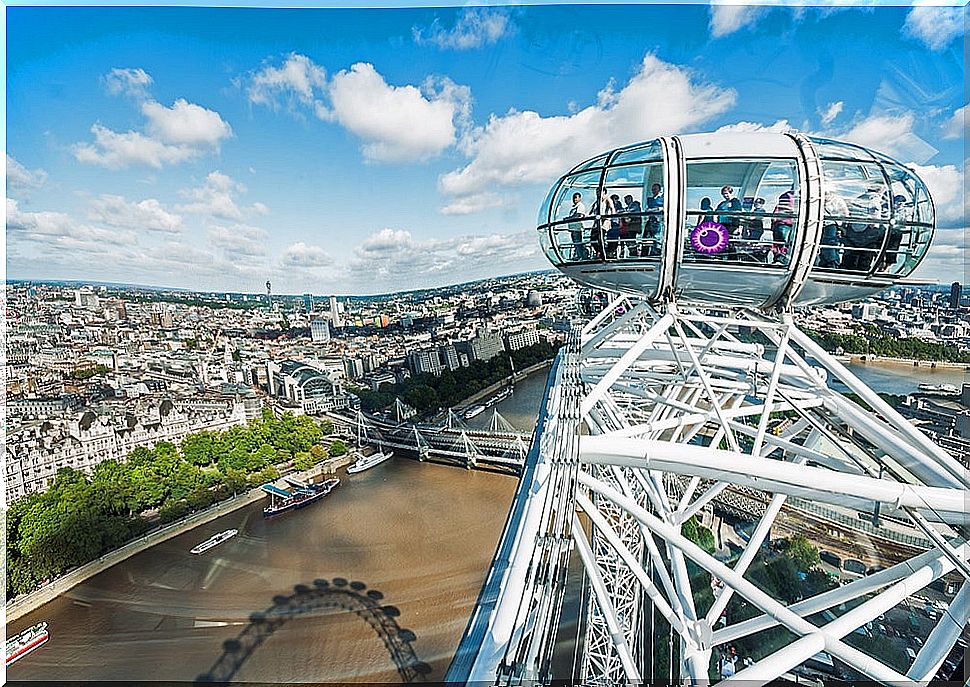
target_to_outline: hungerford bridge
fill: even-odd
[[[793,323],[793,307],[861,298],[906,279],[926,253],[934,227],[934,207],[923,183],[903,165],[862,147],[791,133],[702,134],[664,138],[606,153],[579,165],[556,182],[539,215],[540,244],[555,266],[582,284],[614,294],[601,312],[573,333],[555,361],[519,487],[490,571],[446,679],[450,682],[507,685],[577,679],[588,685],[634,684],[652,679],[759,684],[791,677],[821,655],[847,676],[892,684],[926,683],[937,674],[966,627],[970,609],[967,470],[900,415]],[[923,547],[897,551],[887,565],[840,586],[828,586],[786,599],[766,590],[754,574],[770,532],[796,502],[828,512],[871,513],[874,535],[892,523],[920,536]],[[750,515],[757,523],[735,557],[717,557],[684,535],[684,524],[729,492],[758,494],[763,507]],[[859,642],[877,620],[905,614],[942,577],[959,584],[940,615],[901,660],[877,642]],[[568,578],[578,570],[584,586],[576,632],[574,675],[553,675],[553,656],[563,616]],[[741,642],[748,642],[748,661],[724,661]],[[823,537],[806,525],[803,533],[815,542]],[[832,390],[838,379],[855,397]]]

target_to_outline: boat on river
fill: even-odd
[[[41,646],[49,640],[50,636],[48,631],[46,622],[40,622],[6,641],[6,654],[5,665],[8,667],[15,662]]]
[[[485,406],[480,404],[469,407],[465,412],[464,415],[464,419],[469,419],[473,418],[485,411]]]
[[[238,534],[238,529],[229,529],[214,535],[205,541],[199,544],[191,550],[191,553],[196,554],[200,554],[224,542]]]
[[[955,385],[949,384],[936,384],[922,383],[918,385],[919,391],[930,394],[947,395],[957,395],[961,392]]]
[[[261,489],[270,495],[271,503],[263,509],[263,517],[270,517],[305,507],[324,498],[339,484],[340,480],[336,478],[331,478],[319,484],[308,484],[303,488],[299,488],[292,492],[278,487],[270,483],[262,485]]]
[[[369,456],[359,458],[355,463],[347,467],[347,473],[352,474],[362,472],[386,461],[393,457],[393,452],[390,451],[386,452],[378,452]]]

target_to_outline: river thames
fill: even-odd
[[[394,659],[362,610],[366,596],[388,611],[422,671],[420,678],[437,682],[443,678],[477,597],[501,533],[517,480],[507,475],[418,462],[400,456],[357,476],[340,473],[341,486],[321,503],[267,522],[261,515],[262,502],[245,507],[138,554],[83,583],[8,627],[8,636],[42,620],[50,623],[51,641],[11,667],[7,679],[19,681],[46,680],[191,681],[204,674],[227,675],[238,682],[277,682],[402,681]],[[925,368],[853,364],[849,368],[879,392],[912,393],[921,382],[961,384],[963,371],[931,372]],[[514,394],[495,406],[518,430],[532,431],[549,369],[544,369],[517,383]],[[225,651],[246,644],[257,630],[251,615],[276,608],[289,618],[250,651]],[[188,551],[214,533],[230,528],[240,529],[238,536],[200,556]],[[490,410],[473,419],[470,425],[486,426]],[[303,597],[293,591],[303,584]]]

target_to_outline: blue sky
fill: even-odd
[[[795,128],[869,145],[916,167],[936,199],[941,224],[934,247],[916,277],[965,280],[963,31],[966,7],[787,7],[764,5],[554,5],[389,9],[319,9],[128,7],[7,7],[6,272],[9,278],[75,278],[223,290],[259,291],[267,278],[279,293],[369,293],[434,285],[546,267],[534,237],[535,212],[557,175],[597,152],[659,135],[731,128]]]

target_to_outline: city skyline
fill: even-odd
[[[794,128],[868,145],[911,164],[926,181],[937,204],[939,229],[929,256],[914,277],[948,283],[965,275],[962,8],[852,7],[564,6],[382,9],[8,8],[7,277],[13,279],[129,282],[195,290],[258,293],[267,279],[287,293],[375,294],[432,287],[547,268],[534,233],[536,211],[550,183],[573,164],[611,147],[676,132]]]

